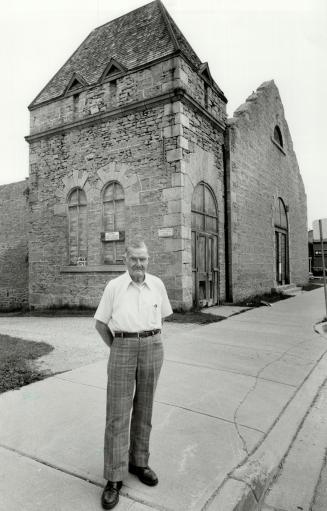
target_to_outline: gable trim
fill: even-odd
[[[105,68],[98,82],[101,83],[115,80],[123,75],[127,72],[127,68],[120,63],[116,60],[116,59],[112,58],[110,60],[105,67]],[[111,72],[111,71],[112,68],[116,70],[117,71]]]
[[[81,92],[84,88],[88,86],[87,82],[85,81],[83,77],[76,73],[73,73],[62,95],[63,96],[65,96]],[[80,86],[75,88],[76,87],[72,88],[72,87],[75,81],[76,82],[80,84]]]

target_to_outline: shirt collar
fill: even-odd
[[[128,271],[128,269],[125,274],[126,286],[126,290],[132,283],[132,286],[134,282],[131,277]],[[150,289],[152,288],[151,284],[152,284],[149,274],[145,273],[145,278],[142,284],[144,284]]]

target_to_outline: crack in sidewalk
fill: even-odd
[[[233,418],[233,422],[238,436],[242,444],[242,449],[248,457],[250,454],[247,445],[246,441],[239,428],[238,420],[237,420],[239,412],[241,408],[247,400],[250,394],[254,392],[259,382],[260,376],[266,369],[274,364],[279,361],[283,359],[283,357],[289,353],[294,349],[309,341],[306,339],[292,346],[286,350],[277,357],[263,366],[254,376],[255,380],[252,386],[250,387],[241,400],[235,410]],[[320,333],[315,330],[315,325],[313,325],[313,331],[321,335]],[[314,366],[315,367],[319,360],[317,360]],[[312,372],[310,370],[309,374]],[[294,397],[292,395],[291,399]]]

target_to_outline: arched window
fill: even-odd
[[[280,128],[277,126],[275,126],[274,131],[274,139],[282,148],[283,146],[283,140]]]
[[[275,209],[274,222],[275,226],[285,230],[289,229],[288,228],[287,216],[285,204],[281,198],[278,198],[277,208]]]
[[[87,261],[87,201],[85,192],[80,188],[75,188],[70,193],[68,197],[68,209],[69,231],[69,262],[73,265],[79,264],[80,265],[86,265]]]
[[[112,182],[107,184],[103,190],[102,198],[103,212],[102,216],[103,228],[102,244],[103,250],[103,263],[106,264],[122,263],[125,249],[125,210],[124,191],[121,185],[117,182]]]
[[[218,219],[216,202],[213,194],[209,186],[202,182],[196,186],[193,194],[191,210],[192,212],[192,229],[213,233],[217,233],[218,229]]]
[[[276,279],[277,285],[289,284],[289,267],[288,244],[288,227],[287,210],[283,200],[279,197],[274,213],[275,244]]]

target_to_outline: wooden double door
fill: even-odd
[[[210,233],[200,232],[193,230],[192,233],[192,266],[193,288],[193,302],[196,307],[202,307],[216,305],[218,302],[218,266],[217,262],[218,258],[218,236]]]

